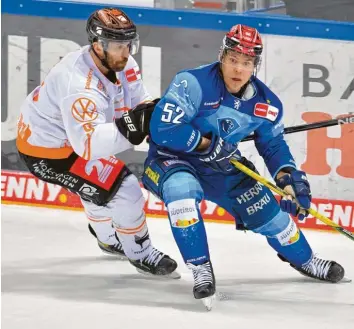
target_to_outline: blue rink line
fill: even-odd
[[[142,25],[159,26],[185,28],[219,30],[225,31],[237,23],[250,25],[258,28],[261,33],[277,35],[343,40],[354,41],[354,23],[349,23],[319,20],[296,19],[285,17],[250,14],[245,15],[232,13],[219,13],[195,11],[169,10],[154,8],[144,8],[121,6],[137,25]],[[83,20],[87,19],[94,10],[105,7],[101,4],[69,2],[28,0],[7,0],[2,2],[2,13],[18,15],[24,15],[63,19],[74,19]]]

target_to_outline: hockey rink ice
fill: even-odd
[[[130,264],[102,254],[87,229],[87,220],[82,212],[7,205],[2,206],[2,329],[129,329],[183,329],[221,329],[272,328],[292,329],[307,328],[331,329],[338,328],[345,329],[354,328],[354,283],[331,284],[318,282],[304,277],[279,260],[263,238],[252,233],[236,232],[233,225],[206,223],[217,286],[218,298],[211,312],[207,312],[201,302],[194,299],[192,293],[192,275],[183,264],[166,219],[149,219],[148,224],[154,245],[177,260],[182,278],[178,280],[161,280],[138,274]],[[354,279],[354,242],[338,234],[308,231],[304,232],[319,256],[336,260],[345,267],[347,277]]]

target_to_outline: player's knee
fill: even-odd
[[[105,206],[112,209],[113,217],[115,224],[119,224],[121,226],[131,226],[136,220],[142,216],[145,202],[138,179],[134,175],[130,175],[125,178],[121,186],[116,194],[110,202]]]
[[[179,200],[188,199],[194,199],[198,202],[202,201],[203,195],[203,190],[199,182],[195,176],[188,172],[177,172],[171,175],[163,184],[162,193],[165,204],[169,204],[171,202]]]
[[[277,237],[278,239],[287,235],[287,231],[288,231],[293,228],[297,230],[295,222],[292,219],[287,213],[280,211],[279,211],[276,216],[274,216],[271,220],[259,227],[253,229],[252,231],[269,237]]]

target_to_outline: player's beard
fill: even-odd
[[[123,71],[128,61],[128,58],[124,58],[123,60],[112,62],[114,63],[109,63],[112,70],[116,72],[118,72]]]

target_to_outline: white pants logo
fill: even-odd
[[[108,158],[108,162],[112,163],[114,165],[108,164],[104,164],[102,161],[98,160],[94,160],[88,161],[85,167],[85,171],[87,175],[91,175],[94,168],[96,168],[97,172],[98,179],[101,183],[105,183],[107,179],[111,173],[115,164],[119,161],[113,157]]]
[[[95,194],[96,194],[97,190],[96,188],[92,186],[85,183],[81,186],[81,187],[79,191],[87,195],[92,196]]]

